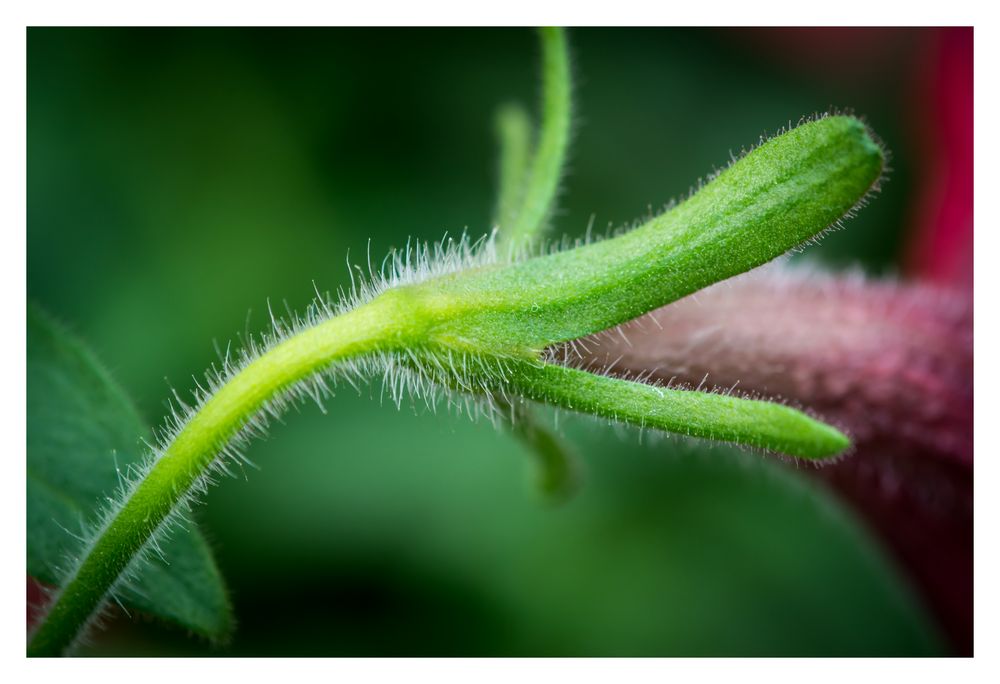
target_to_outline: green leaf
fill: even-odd
[[[70,335],[37,307],[28,304],[27,325],[27,573],[46,584],[58,584],[61,570],[82,550],[81,536],[96,523],[102,505],[119,484],[119,472],[140,461],[145,448],[142,439],[149,431],[123,390],[118,386],[82,342]],[[164,559],[152,555],[131,585],[122,592],[125,605],[163,618],[214,641],[224,640],[232,630],[233,620],[227,592],[208,545],[193,522],[160,543]]]

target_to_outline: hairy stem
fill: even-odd
[[[58,655],[72,645],[94,616],[126,568],[160,526],[207,473],[222,449],[270,399],[337,361],[380,350],[396,348],[405,329],[412,328],[412,319],[398,296],[383,296],[366,306],[339,316],[290,338],[256,359],[211,397],[177,435],[86,552],[69,581],[65,583],[29,643],[28,655]]]
[[[520,363],[510,379],[511,389],[533,399],[569,409],[655,429],[696,437],[733,442],[810,459],[822,459],[841,453],[850,446],[850,440],[838,430],[785,405],[704,392],[671,389],[598,375],[560,365]]]
[[[542,75],[543,85],[541,126],[534,155],[530,167],[528,180],[520,210],[514,216],[510,226],[500,225],[500,234],[512,248],[527,246],[546,225],[561,178],[570,136],[571,100],[571,88],[568,52],[564,30],[557,28],[542,28],[540,33],[543,55]]]
[[[497,135],[499,144],[498,187],[498,195],[494,223],[502,228],[514,226],[521,211],[528,179],[532,137],[531,122],[527,113],[520,105],[508,104],[499,109],[496,119]],[[510,234],[503,230],[499,235],[504,239],[510,238]]]
[[[630,233],[563,252],[525,260],[477,262],[467,248],[432,264],[423,250],[423,274],[397,273],[391,288],[345,314],[319,322],[272,347],[241,370],[202,403],[113,512],[59,591],[29,644],[30,655],[62,654],[91,622],[124,573],[162,525],[206,481],[230,442],[253,424],[254,417],[299,384],[334,364],[367,355],[394,354],[392,364],[414,367],[421,380],[494,397],[519,396],[594,415],[673,432],[746,444],[805,458],[823,458],[842,452],[850,443],[839,431],[785,406],[706,393],[678,391],[605,377],[541,361],[544,349],[610,328],[713,283],[753,268],[810,239],[851,211],[879,179],[885,159],[861,122],[849,117],[831,117],[805,124],[766,143],[737,162],[686,201]],[[557,190],[569,136],[570,88],[565,36],[560,29],[543,29],[543,112],[536,150],[527,166],[524,120],[507,125],[500,212],[515,217],[500,231],[510,251],[521,251],[544,229]],[[560,458],[558,443],[530,421],[521,434],[546,459]],[[396,267],[410,269],[409,250]]]
[[[752,445],[809,459],[835,455],[850,444],[842,434],[787,407],[711,394],[659,389],[538,362],[544,348],[607,329],[710,284],[768,261],[814,235],[844,215],[874,185],[882,169],[882,154],[861,123],[848,117],[833,117],[804,125],[769,142],[740,160],[686,202],[630,233],[567,251],[509,264],[462,265],[458,271],[385,292],[362,307],[306,329],[264,353],[210,397],[190,419],[99,534],[56,599],[29,646],[30,654],[58,654],[75,641],[131,562],[162,523],[204,478],[218,455],[266,403],[335,362],[378,352],[397,352],[433,373],[437,367],[447,376],[432,378],[444,385],[457,378],[460,389],[504,395],[508,392],[580,411],[670,431]]]
[[[571,106],[567,47],[565,39],[559,40],[559,29],[539,31],[543,54],[543,108],[542,129],[538,137],[548,149],[540,145],[538,157],[531,159],[532,136],[531,121],[526,111],[518,105],[506,105],[499,110],[497,117],[499,152],[498,196],[495,225],[499,226],[498,241],[502,248],[524,249],[537,243],[547,227],[545,219],[551,212],[565,159]],[[579,483],[579,466],[572,452],[560,437],[537,420],[530,406],[518,403],[512,404],[500,397],[494,397],[511,431],[532,453],[537,472],[538,490],[545,499],[554,502],[568,499]],[[528,215],[526,203],[536,203]]]
[[[496,349],[541,349],[559,341],[572,340],[610,328],[719,281],[757,267],[810,240],[851,213],[877,184],[883,170],[884,154],[863,123],[853,117],[833,116],[805,123],[766,142],[724,170],[687,200],[631,231],[609,239],[514,264],[506,268],[483,269],[440,285],[436,295],[462,299],[467,313],[439,332],[458,343],[474,336]]]

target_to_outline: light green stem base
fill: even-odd
[[[128,566],[164,521],[207,472],[221,450],[267,402],[300,381],[338,361],[380,350],[389,350],[404,342],[402,330],[415,330],[402,293],[387,293],[369,304],[307,330],[275,346],[238,373],[195,413],[98,536],[71,578],[62,589],[29,642],[28,655],[45,656],[61,654],[75,642]]]

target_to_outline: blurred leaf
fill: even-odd
[[[102,503],[118,484],[116,468],[124,472],[128,465],[139,463],[144,449],[140,438],[148,432],[132,403],[88,350],[38,308],[29,303],[27,321],[27,570],[30,575],[51,585],[59,581],[59,570],[83,543],[76,536],[95,522]],[[232,614],[225,586],[206,542],[192,522],[186,529],[177,529],[161,546],[168,563],[154,556],[123,595],[128,605],[178,624],[215,641],[225,638],[232,629]]]

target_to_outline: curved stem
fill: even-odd
[[[500,237],[509,237],[505,228],[513,227],[521,210],[529,173],[532,138],[531,121],[526,111],[519,105],[509,104],[502,107],[497,113],[496,122],[497,137],[499,142],[498,193],[494,224],[501,228]]]
[[[540,421],[529,405],[517,404],[510,406],[511,417],[510,426],[511,431],[534,456],[535,476],[537,490],[546,502],[556,504],[569,499],[579,488],[581,477],[581,467],[577,456],[559,436]]]
[[[564,30],[557,28],[542,28],[540,33],[543,55],[543,88],[541,125],[535,153],[531,163],[530,174],[520,210],[516,214],[516,220],[509,226],[501,226],[501,234],[512,247],[525,247],[543,230],[551,212],[563,169],[570,136],[571,90],[568,50]]]
[[[362,307],[336,317],[289,338],[254,360],[209,398],[188,421],[100,531],[57,596],[29,643],[28,655],[59,655],[72,645],[99,610],[122,574],[159,528],[208,473],[223,447],[269,402],[298,382],[337,362],[371,352],[396,348],[413,328],[413,317],[400,297],[391,292]]]
[[[500,394],[494,394],[492,400],[496,406],[498,414],[511,432],[531,454],[535,472],[534,478],[537,491],[546,502],[556,504],[569,499],[575,492],[580,484],[581,468],[575,453],[557,434],[539,421],[531,406],[525,403],[515,403]]]

